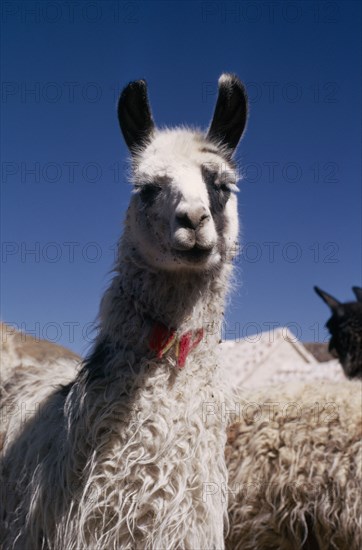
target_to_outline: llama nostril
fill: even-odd
[[[194,211],[182,212],[176,213],[176,219],[180,227],[192,229],[196,229],[205,221],[210,217],[204,207],[193,210]]]
[[[208,220],[211,217],[206,213],[202,215],[200,219],[199,225],[204,221]]]
[[[192,222],[187,213],[183,213],[185,214],[178,214],[176,215],[176,219],[180,227],[186,228],[195,229],[193,222]]]

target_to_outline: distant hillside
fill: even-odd
[[[328,344],[322,343],[303,343],[304,347],[320,362],[326,362],[331,360],[335,358],[328,352]]]
[[[12,327],[4,323],[0,323],[2,352],[8,352],[10,347],[16,352],[20,360],[26,357],[30,357],[34,359],[34,361],[41,361],[61,358],[79,360],[79,356],[67,348],[47,340],[34,338],[32,335],[18,331]]]

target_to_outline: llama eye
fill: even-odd
[[[212,212],[216,213],[221,212],[224,208],[230,196],[231,192],[226,184],[215,184],[209,187],[209,195],[211,208]]]
[[[222,184],[218,186],[217,185],[219,203],[222,208],[225,206],[230,196],[231,192],[229,188],[226,184]]]
[[[161,187],[160,187],[156,185],[148,184],[147,184],[140,187],[140,197],[143,202],[148,204],[152,204],[161,190]]]
[[[236,180],[236,179],[235,175],[230,172],[226,171],[222,172],[224,173],[221,173],[218,179],[219,187],[221,190],[229,194],[234,191],[235,192],[237,191]]]
[[[229,186],[225,183],[223,183],[217,186],[217,188],[218,190],[228,194],[230,194],[230,190]]]
[[[203,165],[201,169],[203,179],[207,187],[208,192],[210,201],[211,211],[214,213],[220,213],[224,208],[229,198],[231,192],[228,184],[225,178],[222,175],[220,179],[218,172],[210,169],[207,166]]]
[[[225,205],[229,197],[231,192],[229,184],[227,180],[222,176],[218,177],[214,183],[214,187],[218,193],[219,195],[219,199],[223,199]]]

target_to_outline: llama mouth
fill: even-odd
[[[186,250],[175,250],[176,255],[181,259],[189,262],[200,263],[204,262],[210,257],[213,252],[213,248],[209,249],[204,249],[200,247],[196,245],[190,249]]]

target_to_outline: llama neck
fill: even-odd
[[[121,243],[120,252],[120,260],[116,268],[116,274],[102,301],[100,313],[100,340],[105,338],[118,347],[129,346],[136,355],[144,356],[147,337],[150,327],[154,323],[160,323],[175,330],[180,334],[203,328],[210,338],[217,340],[219,336],[227,285],[232,265],[226,264],[214,271],[205,273],[194,271],[179,271],[171,272],[151,270],[126,251],[127,247]]]
[[[74,462],[70,470],[67,486],[74,486],[73,472],[83,471],[86,481],[83,496],[84,502],[93,502],[94,480],[101,480],[105,511],[99,521],[118,516],[113,510],[122,510],[117,530],[113,530],[107,547],[117,547],[122,539],[126,548],[139,547],[197,548],[203,540],[203,547],[223,549],[223,523],[226,511],[224,488],[227,477],[224,455],[226,433],[218,406],[226,401],[225,378],[212,357],[213,340],[218,340],[219,327],[207,330],[207,323],[220,322],[230,267],[227,263],[218,271],[207,275],[153,272],[123,252],[114,278],[101,303],[99,347],[79,374],[68,401],[75,405],[68,407],[69,444]],[[182,333],[203,326],[207,336],[193,352],[184,369],[173,368],[173,359],[168,356],[158,361],[152,360],[147,344],[147,331],[151,322],[161,322]],[[103,506],[90,507],[84,515],[91,526]],[[221,489],[205,501],[205,487],[210,481]],[[129,530],[128,518],[134,515],[138,539]],[[176,509],[172,535],[165,535],[165,525],[171,531],[169,524]],[[79,427],[86,425],[85,437],[79,437]],[[213,517],[210,526],[204,527],[205,517]],[[107,340],[108,351],[102,353],[102,341]],[[187,520],[180,523],[179,510]],[[201,516],[200,527],[191,529],[189,525],[197,525]],[[153,523],[153,532],[149,531],[150,517]],[[165,486],[165,474],[170,481]],[[87,457],[99,456],[95,461]]]

